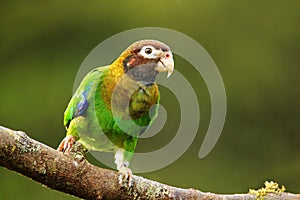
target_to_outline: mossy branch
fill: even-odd
[[[212,200],[219,199],[231,200],[234,199],[253,200],[257,198],[255,194],[238,194],[222,195],[202,192],[194,189],[183,189],[170,186],[137,176],[133,175],[132,185],[128,187],[120,185],[118,180],[119,174],[115,171],[100,168],[91,164],[81,156],[77,157],[71,154],[64,154],[53,149],[28,137],[24,132],[11,130],[0,126],[0,166],[20,173],[50,188],[79,197],[85,199],[208,199]],[[300,199],[300,194],[282,193],[269,193],[263,198],[268,199],[280,199],[293,200]]]

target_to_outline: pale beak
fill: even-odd
[[[174,61],[172,55],[172,53],[170,52],[164,52],[164,54],[160,59],[155,69],[159,72],[167,72],[167,78],[169,78],[173,72],[174,68]]]

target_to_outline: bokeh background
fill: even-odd
[[[278,0],[260,1],[213,1],[203,0],[185,1],[181,0],[151,1],[110,1],[106,2],[86,1],[20,1],[0,1],[0,22],[1,26],[0,37],[0,125],[24,131],[31,137],[56,148],[66,132],[62,124],[63,113],[71,96],[76,73],[85,57],[94,47],[107,38],[122,31],[134,28],[152,26],[173,29],[188,35],[200,43],[209,53],[219,68],[223,78],[227,93],[228,109],[225,127],[219,140],[212,152],[203,159],[198,159],[198,152],[207,129],[210,117],[210,100],[206,86],[200,75],[195,74],[195,70],[184,59],[175,56],[176,68],[188,78],[197,92],[201,109],[201,120],[198,134],[193,143],[180,159],[163,169],[141,175],[148,178],[172,185],[187,188],[195,188],[205,191],[220,193],[230,193],[247,192],[249,188],[262,187],[265,180],[274,180],[285,186],[289,192],[300,193],[300,135],[299,131],[300,117],[300,61],[299,57],[300,47],[300,4],[299,0],[282,1]],[[78,199],[47,188],[27,178],[0,167],[0,199]],[[176,131],[178,104],[171,92],[161,87],[162,103],[170,114],[165,127],[162,132],[150,139],[140,140],[137,151],[145,151],[159,148],[168,143]],[[89,161],[102,166],[89,155]]]

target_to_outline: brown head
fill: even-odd
[[[171,75],[174,69],[174,62],[172,53],[169,47],[165,44],[156,40],[141,40],[134,43],[127,48],[116,61],[122,65],[124,72],[131,78],[135,80],[143,83],[146,85],[150,84],[150,85],[154,83],[157,74],[161,72],[168,72],[167,78]]]

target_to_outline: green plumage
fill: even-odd
[[[73,96],[65,112],[64,119],[64,124],[67,128],[67,135],[73,135],[87,150],[111,151],[115,151],[119,148],[123,148],[127,151],[124,159],[129,162],[134,151],[137,141],[137,136],[142,133],[152,120],[148,114],[148,111],[153,104],[159,104],[159,93],[157,93],[157,85],[155,84],[150,87],[141,88],[136,86],[136,82],[124,76],[120,82],[127,86],[123,88],[123,84],[119,84],[114,93],[116,100],[114,100],[115,112],[113,116],[110,100],[113,92],[110,88],[115,84],[113,80],[119,79],[109,72],[114,69],[107,67],[100,67],[88,73]],[[79,113],[81,108],[80,104],[87,106],[84,110]],[[129,102],[123,99],[129,99],[130,104],[128,106],[123,104]],[[118,124],[123,125],[121,129]],[[126,130],[131,131],[129,134]],[[130,82],[133,87],[130,87]],[[154,113],[158,112],[155,109]]]
[[[157,114],[157,107],[152,107],[159,103],[160,97],[157,84],[155,82],[155,78],[159,72],[168,72],[168,76],[173,72],[174,64],[171,51],[168,46],[158,41],[152,40],[143,40],[135,43],[128,47],[111,65],[97,68],[88,73],[82,81],[77,90],[74,94],[64,114],[64,124],[67,129],[67,135],[58,147],[58,151],[69,151],[75,141],[81,142],[87,150],[94,150],[110,152],[115,152],[115,161],[118,169],[127,168],[131,159],[136,146],[138,136],[145,131]],[[151,117],[148,115],[151,110]]]

